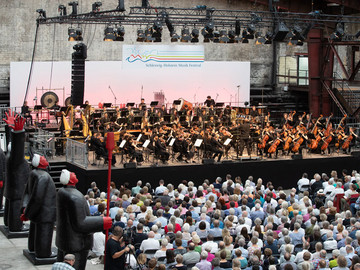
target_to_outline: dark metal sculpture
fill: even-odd
[[[82,193],[76,189],[75,185],[78,181],[75,174],[64,169],[61,174],[60,179],[61,183],[66,186],[60,189],[59,190],[57,196],[57,215],[56,238],[56,245],[58,248],[58,261],[63,261],[64,256],[69,253],[74,254],[76,257],[74,268],[78,270],[82,270],[85,269],[88,252],[92,248],[93,240],[93,233],[111,228],[112,224],[112,221],[110,217],[90,216],[89,207]]]

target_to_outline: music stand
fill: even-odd
[[[177,139],[173,138],[170,140],[169,146],[173,146],[176,140]]]
[[[34,108],[35,112],[36,111],[42,110],[43,106],[41,105],[35,105]]]
[[[128,106],[133,107],[134,107],[135,103],[133,102],[129,102],[131,103],[127,103],[126,106],[126,107],[130,107]]]
[[[62,112],[66,112],[67,108],[68,107],[61,107],[60,110]]]
[[[150,104],[151,107],[153,107],[157,106],[159,102],[157,101],[152,101]]]
[[[173,103],[173,105],[180,105],[181,104],[181,100],[174,100]]]
[[[171,117],[170,115],[164,115],[164,122],[170,123]]]
[[[224,103],[222,102],[221,103],[217,103],[216,102],[215,107],[223,107],[224,105]]]
[[[85,109],[88,105],[87,104],[83,104],[79,107]]]
[[[104,108],[108,108],[112,106],[112,103],[104,103],[103,106]]]
[[[139,142],[142,136],[142,134],[140,133],[136,140],[138,142]]]
[[[144,149],[148,147],[147,146],[150,144],[150,140],[146,140],[143,144],[142,146]]]
[[[229,144],[232,140],[233,139],[227,138],[223,145],[225,146],[229,145]]]

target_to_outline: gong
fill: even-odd
[[[59,100],[57,95],[53,92],[49,91],[42,95],[41,100],[41,105],[46,108],[51,109],[58,101]]]

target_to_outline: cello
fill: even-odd
[[[282,141],[279,137],[279,134],[277,137],[270,147],[269,146],[268,153],[270,154],[275,153],[278,146]]]
[[[309,147],[311,150],[315,150],[317,149],[318,145],[322,138],[321,135],[322,135],[320,131],[318,134],[317,129],[318,129],[317,125],[319,121],[323,118],[323,115],[320,115],[320,116],[315,123],[314,126],[313,130],[310,132],[315,135],[315,139],[312,139],[309,145]]]
[[[356,137],[358,136],[354,133],[352,128],[350,128],[350,134],[346,139],[342,146],[343,151],[344,150],[347,150],[349,148],[350,144],[354,137]]]

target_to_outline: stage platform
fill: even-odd
[[[293,159],[289,156],[280,157],[276,159],[261,159],[258,157],[240,157],[240,160],[232,159],[225,160],[219,163],[209,164],[195,163],[191,164],[181,163],[172,163],[164,165],[159,164],[158,166],[148,165],[139,166],[136,168],[124,168],[122,164],[117,163],[115,168],[112,168],[112,179],[118,187],[125,182],[129,182],[133,187],[139,179],[144,183],[149,182],[153,187],[157,186],[160,179],[164,180],[166,184],[171,183],[176,186],[184,179],[193,181],[197,186],[208,178],[212,183],[219,176],[224,179],[227,174],[231,174],[233,179],[239,175],[244,182],[250,174],[255,179],[261,177],[265,183],[271,181],[275,187],[281,186],[285,189],[295,187],[297,182],[301,177],[304,172],[308,173],[310,180],[315,173],[326,173],[329,175],[332,170],[336,170],[340,176],[343,169],[347,169],[350,174],[353,169],[360,171],[360,157],[356,157],[351,155],[339,154],[335,153],[329,156],[313,154],[304,155],[301,159]],[[67,163],[67,168],[71,171],[75,172],[79,180],[77,187],[81,192],[85,193],[90,186],[91,181],[96,182],[101,191],[106,190],[107,180],[107,165],[100,164],[95,166],[89,165],[88,169],[81,168],[73,164]]]

